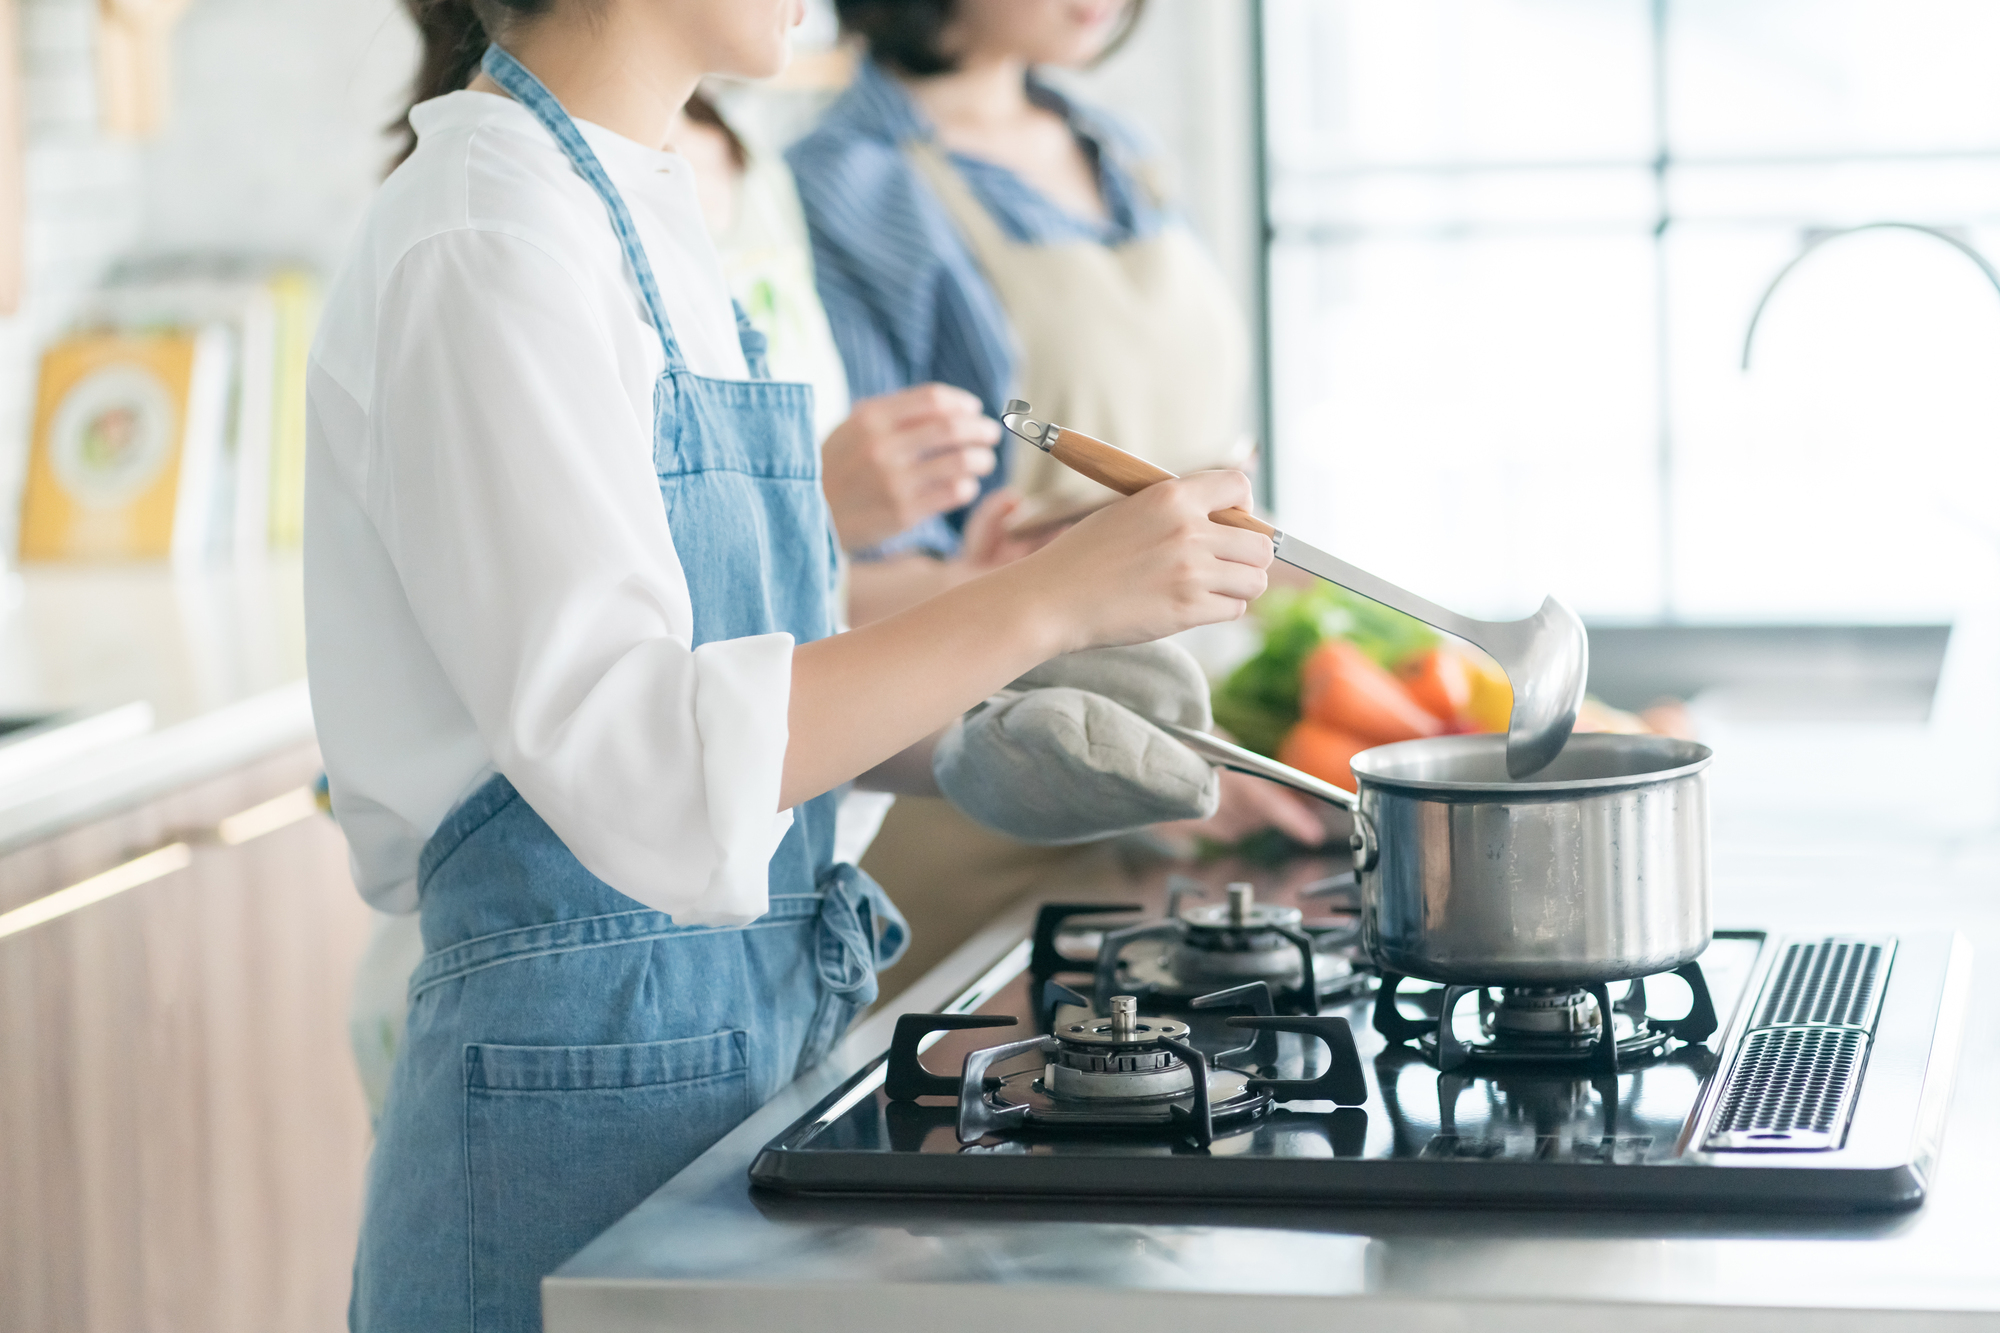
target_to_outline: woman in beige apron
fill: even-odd
[[[1109,5],[1097,13],[1055,0],[873,0],[838,7],[871,49],[852,89],[792,155],[818,251],[821,288],[850,370],[864,377],[923,338],[924,327],[900,328],[898,276],[941,258],[939,283],[950,282],[955,250],[968,260],[1002,315],[1010,359],[1006,394],[1031,401],[1037,415],[1103,438],[1176,472],[1245,465],[1250,356],[1245,324],[1216,267],[1183,225],[1165,216],[1152,171],[1113,126],[1033,79],[1033,64],[1083,64],[1100,57],[1136,14]],[[884,979],[884,995],[913,980],[1014,899],[1083,872],[1104,848],[1033,848],[987,831],[939,800],[905,798],[892,810],[865,864],[911,919],[911,951]],[[1024,495],[1018,528],[1052,527],[1112,499],[1112,493],[1031,449],[1011,452],[1009,484]],[[1231,784],[1211,835],[1227,839],[1272,822],[1303,840],[1317,841],[1317,817],[1276,789],[1247,778]],[[901,367],[993,395],[972,357],[970,383],[945,358],[956,342],[978,343],[981,292],[937,302],[935,320],[938,361]],[[1005,128],[958,137],[945,113],[969,97],[1019,101],[1024,87],[1028,98],[1011,141]],[[1000,164],[1049,147],[1054,116],[1072,133],[1073,179],[1008,173]],[[1070,214],[1069,235],[1013,235],[1051,208]],[[1115,202],[1161,220],[1112,238]],[[1001,202],[1013,215],[1011,228],[994,215],[995,191],[1027,193]],[[954,578],[950,558],[929,565],[941,585]],[[986,199],[968,182],[967,171],[980,174]],[[869,288],[871,271],[889,276]]]

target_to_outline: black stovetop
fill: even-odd
[[[963,1115],[954,1096],[915,1096],[906,1066],[898,1098],[886,1055],[860,1072],[760,1152],[750,1174],[756,1186],[789,1194],[895,1197],[1062,1197],[1513,1206],[1561,1205],[1847,1211],[1912,1207],[1921,1203],[1941,1127],[1968,967],[1952,935],[1857,938],[1722,932],[1698,961],[1720,1024],[1710,1036],[1621,1061],[1466,1061],[1440,1072],[1435,1043],[1385,1037],[1373,994],[1345,995],[1322,1004],[1322,1016],[1347,1019],[1359,1072],[1352,1104],[1292,1099],[1199,1134],[1185,1113],[1155,1128],[1052,1129]],[[969,1052],[1035,1038],[1038,1029],[1088,1016],[1090,1009],[1053,1009],[1037,1025],[1026,942],[950,1009],[954,1015],[1017,1016],[1017,1026],[941,1032],[921,1058],[937,1089],[955,1081]],[[1291,1031],[1278,1033],[1265,1079],[1311,1080],[1342,1059],[1332,1043]],[[1142,1012],[1174,1014],[1190,1028],[1185,1041],[1210,1058],[1250,1036],[1221,1017],[1153,997]],[[1045,1054],[1029,1048],[985,1072],[996,1103],[1037,1082]],[[1646,1000],[1655,1015],[1678,1016],[1695,1004],[1688,983],[1670,976],[1648,980]],[[1412,1030],[1435,1018],[1441,993],[1404,982],[1400,1010]],[[1461,1029],[1477,1037],[1475,1005],[1459,1005]]]

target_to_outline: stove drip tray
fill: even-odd
[[[1650,1013],[1645,979],[1634,979],[1615,1003],[1607,985],[1504,987],[1448,985],[1408,997],[1423,1007],[1425,1017],[1411,1017],[1399,1003],[1406,978],[1384,973],[1376,999],[1372,1026],[1391,1042],[1412,1043],[1441,1071],[1450,1072],[1469,1066],[1560,1065],[1609,1074],[1658,1059],[1674,1045],[1703,1042],[1715,1032],[1718,1022],[1715,1006],[1699,964],[1692,962],[1675,971],[1691,991],[1692,1003],[1686,1016],[1664,1019]],[[1477,996],[1479,1037],[1467,1041],[1458,1031],[1458,1015],[1467,996]]]

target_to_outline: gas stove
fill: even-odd
[[[1755,931],[1720,932],[1697,962],[1666,976],[1606,987],[1441,987],[1386,975],[1375,993],[1321,985],[1317,958],[1335,932],[1306,933],[1296,917],[1235,891],[1224,901],[1152,922],[1106,931],[1095,958],[1055,949],[1063,924],[1105,905],[1054,904],[1036,931],[942,1013],[902,1015],[891,1048],[764,1148],[750,1170],[757,1187],[796,1196],[1007,1197],[1762,1210],[1867,1211],[1918,1206],[1933,1170],[1969,988],[1969,948],[1953,934],[1771,936]],[[1186,963],[1184,948],[1233,956],[1221,967]],[[1061,982],[1061,974],[1091,978],[1090,995]],[[1276,938],[1292,948],[1290,966],[1278,966]],[[1191,995],[1197,977],[1226,985]]]

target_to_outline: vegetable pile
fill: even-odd
[[[1441,734],[1506,731],[1512,706],[1512,689],[1497,665],[1469,645],[1447,639],[1415,619],[1326,583],[1303,589],[1273,589],[1252,607],[1265,639],[1261,650],[1225,678],[1213,692],[1215,722],[1248,748],[1350,790],[1356,786],[1349,763],[1355,754],[1377,745]],[[1644,722],[1591,700],[1587,702],[1578,730],[1644,731]]]

